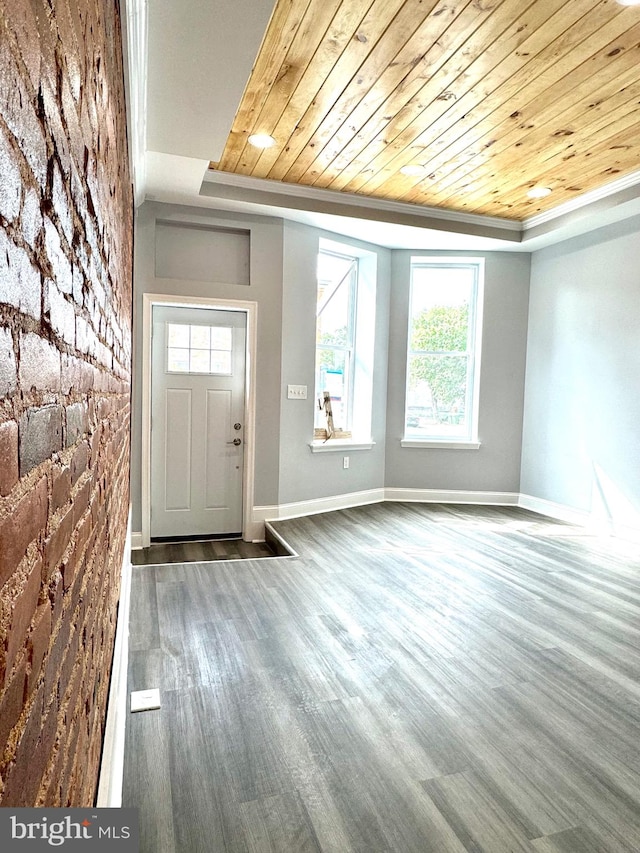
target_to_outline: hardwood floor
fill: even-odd
[[[133,568],[129,688],[161,687],[162,709],[128,716],[123,805],[140,807],[142,853],[308,853],[638,853],[640,841],[640,554],[633,543],[587,535],[584,531],[518,509],[407,504],[381,504],[277,523],[273,526],[299,552],[299,558]]]
[[[229,540],[220,540],[173,542],[154,542],[148,548],[132,550],[131,555],[132,565],[151,565],[245,559],[259,559],[276,555],[273,549],[267,542],[245,542],[239,539]]]

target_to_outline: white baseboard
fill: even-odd
[[[524,509],[539,513],[550,518],[581,526],[588,526],[591,521],[591,517],[588,512],[565,505],[521,493],[519,496],[518,506]]]
[[[126,718],[127,714],[127,689],[131,579],[132,568],[130,556],[132,535],[131,530],[131,512],[130,512],[121,573],[120,591],[109,694],[96,806],[101,807],[120,808],[122,804]]]
[[[492,492],[461,490],[442,490],[422,489],[386,488],[384,492],[386,501],[399,502],[415,502],[428,503],[463,504],[491,505],[510,506],[518,505],[519,493],[505,492]]]
[[[588,512],[540,498],[515,492],[490,492],[486,491],[391,488],[381,488],[279,505],[254,506],[251,521],[246,525],[245,534],[247,541],[259,542],[264,541],[264,521],[276,521],[386,501],[395,502],[409,502],[509,506],[516,506],[565,522],[586,527],[596,526],[601,531],[634,541],[640,541],[640,530],[635,527],[611,522],[606,530],[601,522],[597,523]],[[142,548],[142,533],[134,531],[131,535],[131,546],[134,550]]]
[[[257,523],[261,522],[281,520],[316,514],[341,509],[345,509],[384,501],[385,497],[384,488],[376,489],[345,494],[310,500],[270,506],[255,506],[253,512],[253,521]]]
[[[610,536],[635,542],[640,542],[640,527],[622,523],[613,518],[605,518],[600,515],[543,499],[521,493],[518,505],[522,508],[539,513],[547,517],[582,527],[597,535]]]

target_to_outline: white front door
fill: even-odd
[[[152,337],[151,428],[151,538],[238,535],[242,532],[242,488],[243,478],[246,316],[243,312],[155,305],[153,309]]]

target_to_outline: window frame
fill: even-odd
[[[431,447],[443,449],[478,449],[481,443],[478,435],[482,336],[484,299],[484,257],[457,257],[447,256],[425,257],[411,257],[406,350],[405,385],[405,399],[403,417],[403,436],[401,440],[401,447]],[[444,433],[428,435],[420,434],[407,428],[409,393],[409,370],[412,357],[433,354],[427,351],[411,349],[414,315],[414,295],[418,286],[415,277],[416,270],[443,269],[471,269],[473,273],[472,291],[469,303],[469,323],[467,337],[467,349],[463,352],[468,361],[465,391],[465,412],[469,412],[467,433],[459,436]],[[443,355],[462,355],[457,351],[437,351]]]
[[[316,309],[315,371],[314,375],[315,393],[316,399],[325,390],[317,387],[319,375],[319,351],[345,353],[345,372],[344,376],[345,400],[343,405],[345,413],[344,426],[337,425],[340,430],[351,431],[353,425],[356,346],[357,312],[359,265],[359,260],[357,256],[343,253],[333,249],[323,248],[321,244],[318,251],[318,264],[322,254],[350,262],[350,268],[340,281],[325,305],[333,298],[349,276],[348,290],[347,341],[345,345],[333,344],[318,344],[317,339],[317,323],[319,314]],[[317,427],[319,419],[317,414],[313,424]],[[318,276],[316,294],[321,280]]]
[[[349,394],[350,418],[346,430],[351,432],[351,437],[313,438],[307,443],[312,453],[351,450],[370,450],[376,445],[372,437],[373,405],[373,379],[376,354],[375,349],[377,306],[377,284],[378,254],[359,246],[319,237],[317,253],[331,254],[355,261],[355,289],[351,303],[353,330]],[[317,365],[318,348],[316,321],[313,354],[314,361],[313,386],[315,391],[318,372]],[[311,420],[312,434],[316,424],[315,415]],[[316,273],[316,303],[319,278]],[[316,410],[318,404],[314,399]]]

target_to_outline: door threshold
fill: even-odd
[[[213,534],[200,534],[185,536],[150,537],[151,544],[157,543],[160,544],[179,544],[187,542],[229,541],[241,540],[242,536],[241,531],[237,533]]]

